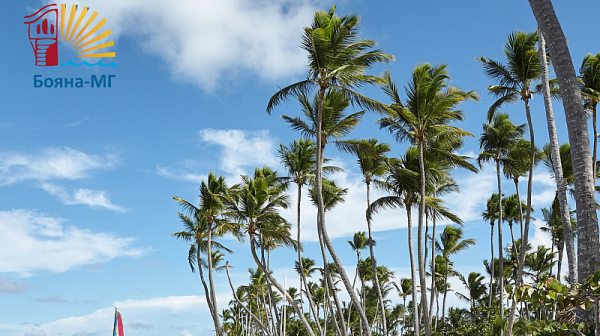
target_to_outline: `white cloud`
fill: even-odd
[[[65,220],[26,210],[15,210],[11,211],[0,211],[0,240],[0,272],[15,272],[27,277],[36,271],[45,270],[55,272],[63,272],[76,267],[102,262],[106,262],[115,258],[124,256],[131,257],[139,257],[145,252],[141,249],[130,247],[134,239],[117,237],[113,235],[93,232],[73,226],[64,226]]]
[[[110,154],[102,156],[100,155],[90,155],[74,149],[66,147],[60,148],[47,148],[35,153],[0,152],[0,185],[5,185],[26,180],[31,180],[46,181],[56,179],[77,180],[88,176],[90,171],[94,170],[107,168],[115,165],[118,161],[115,155]]]
[[[220,161],[220,168],[225,172],[237,175],[243,173],[249,168],[253,170],[255,167],[270,166],[274,166],[278,164],[278,160],[275,156],[275,140],[269,136],[268,130],[254,131],[232,130],[221,130],[205,129],[199,132],[202,141],[212,145],[217,145],[222,147],[222,151],[219,155]]]
[[[173,0],[168,2],[155,0],[88,0],[85,4],[108,20],[106,26],[113,31],[113,40],[122,35],[133,38],[144,52],[162,60],[174,78],[195,84],[208,91],[224,86],[223,79],[230,80],[244,76],[270,81],[286,79],[303,72],[306,61],[305,53],[299,48],[303,28],[311,23],[315,8],[312,0],[259,0],[255,1],[237,0],[210,1],[186,0]],[[117,58],[119,55],[119,44],[116,40]]]
[[[103,208],[119,212],[126,212],[125,209],[112,203],[108,198],[105,191],[92,190],[88,189],[77,189],[72,194],[62,187],[46,183],[41,185],[41,188],[51,195],[56,197],[65,204],[70,205],[81,204],[88,205],[93,208]]]
[[[196,174],[192,173],[183,169],[174,169],[158,165],[156,169],[158,175],[169,178],[174,179],[186,181],[198,183],[206,179],[206,175]]]

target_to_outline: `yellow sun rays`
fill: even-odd
[[[85,22],[81,30],[79,28],[88,12],[88,7],[84,7],[78,15],[78,5],[73,5],[68,13],[66,4],[62,4],[60,18],[61,37],[62,41],[72,45],[77,52],[79,57],[116,57],[115,52],[104,51],[100,50],[106,48],[114,46],[114,41],[104,42],[99,41],[107,37],[112,33],[110,29],[95,35],[106,23],[106,19],[102,18],[99,22],[92,24],[98,15],[95,11]]]

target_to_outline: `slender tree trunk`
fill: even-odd
[[[527,198],[526,207],[526,214],[524,232],[523,236],[521,238],[521,249],[518,261],[517,270],[517,277],[515,280],[515,289],[520,287],[522,282],[524,264],[527,251],[528,239],[531,214],[531,205],[533,178],[533,173],[535,158],[535,149],[534,132],[532,123],[529,103],[529,99],[524,100],[526,111],[526,115],[529,128],[531,148],[530,149],[530,164],[528,178]],[[512,336],[512,330],[515,318],[517,304],[513,293],[512,298],[513,301],[510,312],[507,329],[507,336]],[[543,59],[545,61],[545,53]]]
[[[498,220],[498,239],[499,247],[498,245],[499,255],[499,297],[500,299],[499,306],[500,317],[503,322],[504,316],[504,272],[503,253],[502,230],[502,222],[503,224],[502,215],[502,195],[501,182],[500,167],[500,163],[498,159],[496,159],[497,178],[498,190],[498,211],[499,215]],[[503,334],[503,329],[500,330],[500,336],[504,335]]]
[[[519,216],[520,232],[520,237],[523,237],[524,232],[522,231],[524,230],[523,225],[523,211],[521,201],[518,178],[520,178],[518,176],[513,179],[518,200],[519,213],[520,217]]]
[[[432,253],[431,258],[431,271],[432,277],[431,286],[431,290],[430,309],[429,313],[431,321],[433,318],[433,313],[434,299],[436,295],[437,289],[435,285],[435,281],[436,275],[435,277],[436,268],[435,261],[436,253],[435,249],[436,231],[436,216],[433,216],[432,221],[432,226],[431,249]],[[433,330],[437,330],[437,320],[436,325]],[[434,194],[434,198],[438,195]]]
[[[561,271],[563,258],[564,244],[564,240],[562,240],[560,245],[559,248],[559,256],[557,270],[557,280],[561,281],[560,277],[561,275]]]
[[[597,132],[597,117],[596,113],[597,107],[597,103],[593,103],[592,106],[592,117],[593,135],[594,133],[593,140],[594,140],[593,149],[592,170],[594,175],[594,179],[596,178],[597,166],[596,168],[597,152],[598,135]]]
[[[549,138],[551,149],[551,159],[553,166],[554,173],[557,186],[557,196],[559,201],[563,231],[563,238],[566,244],[567,250],[567,256],[569,268],[569,276],[572,283],[577,283],[577,262],[575,253],[574,236],[571,227],[571,221],[570,212],[566,192],[566,185],[564,181],[562,165],[560,157],[559,146],[550,94],[550,90],[548,82],[548,70],[546,62],[542,62],[542,81],[544,97],[544,101],[546,109],[546,117],[548,126]],[[540,30],[539,35],[540,54],[543,52],[545,56],[545,43],[544,36]]]
[[[321,248],[323,261],[324,261],[324,279],[330,282],[333,288],[333,281],[329,266],[329,263],[326,255],[325,248],[322,237],[319,235],[319,240]],[[335,290],[333,290],[333,294],[337,310],[338,317],[340,318],[341,323],[345,326],[343,314],[339,300],[337,294]],[[346,328],[343,328],[342,332],[342,336],[347,336]],[[326,335],[326,331],[323,331],[324,335]]]
[[[318,209],[317,218],[317,228],[320,235],[322,235],[324,242],[339,272],[339,274],[349,295],[355,306],[360,318],[363,322],[364,331],[366,336],[371,336],[371,332],[368,326],[368,321],[366,317],[364,309],[360,307],[358,299],[352,289],[351,283],[339,258],[336,253],[330,240],[326,229],[324,211],[324,205],[322,193],[322,180],[323,158],[323,153],[325,145],[322,138],[322,126],[323,104],[326,88],[321,86],[319,93],[316,138],[317,156],[316,179],[316,189]]]
[[[490,223],[491,227],[490,235],[491,251],[491,276],[489,286],[488,308],[491,308],[493,300],[493,284],[495,272],[494,265],[494,221],[492,218]],[[489,318],[489,313],[488,316]]]
[[[413,305],[413,316],[414,332],[414,336],[420,336],[420,324],[418,311],[419,311],[417,302],[416,298],[417,292],[417,282],[416,267],[414,259],[413,240],[412,232],[411,203],[406,204],[407,219],[408,227],[408,235],[409,253],[411,268],[412,291]]]
[[[217,307],[216,299],[213,280],[212,275],[212,253],[211,249],[212,239],[212,223],[209,222],[208,230],[207,235],[207,253],[209,285],[210,291],[207,293],[210,297],[210,302],[208,299],[207,301],[212,308],[211,311],[215,327],[215,333],[219,336],[223,334],[220,324]],[[198,259],[198,268],[202,278],[203,278],[202,273],[200,259]],[[199,245],[197,252],[199,257],[201,253]]]
[[[446,267],[444,279],[444,293],[442,309],[442,325],[445,320],[446,306],[446,302],[448,289],[447,285],[448,277],[448,272],[449,262],[447,258],[445,258],[446,260]]]
[[[426,191],[425,174],[423,141],[422,138],[418,145],[419,162],[420,170],[420,196],[418,224],[418,232],[417,237],[418,243],[417,252],[418,256],[419,282],[422,290],[421,293],[421,307],[425,332],[425,336],[431,336],[431,327],[430,320],[428,315],[427,288],[425,273],[425,263],[423,255],[423,229],[425,214],[425,203]]]
[[[254,238],[253,234],[250,234],[250,240],[251,252],[255,262],[262,271],[267,278],[287,300],[294,310],[299,316],[301,322],[309,336],[315,336],[312,328],[304,316],[301,312],[299,307],[293,299],[283,288],[271,275],[268,271],[265,266],[259,259],[256,253],[255,247],[253,242]]]
[[[565,112],[574,171],[575,197],[577,212],[578,234],[578,280],[583,280],[600,268],[600,245],[599,230],[595,202],[595,175],[592,169],[588,129],[580,92],[576,75],[564,34],[550,0],[528,0],[540,28],[548,42],[548,47],[560,88],[562,100]],[[580,311],[588,320],[590,315]]]
[[[300,247],[301,239],[301,196],[302,186],[298,183],[297,200],[297,236],[298,248],[297,252],[298,258],[298,265],[300,270],[300,274],[299,278],[300,282],[300,298],[301,302],[300,307],[303,313],[303,299],[302,292],[303,282],[302,275],[304,271],[302,260],[301,249]]]
[[[382,321],[383,335],[386,336],[388,335],[387,326],[385,315],[385,308],[382,294],[378,279],[377,270],[372,241],[372,231],[371,222],[368,215],[366,217],[368,229],[369,245],[373,275],[373,282],[376,288],[378,297],[378,302],[380,309],[382,317]],[[366,183],[367,189],[367,210],[370,205],[370,183],[368,182]],[[376,315],[374,319],[376,321]]]
[[[511,236],[512,244],[513,253],[517,256],[517,251],[515,238],[514,236],[513,225],[512,221],[509,221],[509,227]]]

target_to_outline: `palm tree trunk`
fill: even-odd
[[[498,214],[499,212],[498,221],[498,239],[499,247],[498,245],[499,255],[499,292],[500,300],[499,304],[500,318],[502,321],[504,318],[504,271],[503,254],[502,231],[502,222],[503,224],[502,215],[502,193],[501,184],[500,165],[500,161],[496,158],[497,179],[498,189]],[[500,331],[500,336],[504,335],[502,328]]]
[[[574,243],[574,238],[571,226],[571,220],[569,207],[566,192],[566,185],[564,181],[562,165],[560,158],[559,147],[550,94],[550,90],[548,82],[548,71],[546,62],[542,62],[542,80],[547,123],[548,124],[549,138],[552,154],[552,161],[557,187],[557,194],[559,201],[563,231],[563,238],[567,247],[567,256],[569,268],[569,276],[572,283],[577,282],[577,264]],[[540,53],[545,53],[545,43],[543,34],[539,31],[539,37]]]
[[[301,312],[300,309],[294,300],[272,276],[258,257],[255,249],[254,238],[254,234],[250,233],[250,240],[251,252],[254,260],[257,265],[263,272],[271,284],[276,287],[279,292],[283,295],[299,316],[300,320],[306,331],[310,336],[315,336],[312,328],[304,316]]]
[[[520,232],[520,237],[523,237],[524,232],[523,223],[523,211],[521,201],[518,179],[519,178],[518,176],[513,179],[517,196],[518,202],[519,212],[520,218],[519,216]]]
[[[413,243],[412,228],[411,207],[411,203],[406,204],[407,219],[408,231],[408,237],[409,253],[411,268],[412,291],[413,307],[413,316],[414,332],[414,336],[420,336],[420,324],[418,310],[418,305],[416,300],[417,290],[417,282],[416,267],[414,259]]]
[[[423,229],[425,214],[425,205],[426,189],[425,176],[423,139],[418,144],[418,151],[420,171],[420,197],[418,224],[418,247],[417,247],[419,275],[419,280],[422,291],[421,292],[421,305],[425,331],[425,336],[431,336],[431,327],[430,320],[428,315],[427,288],[425,273],[425,262],[423,256]]]
[[[436,269],[435,260],[436,253],[435,250],[436,228],[436,216],[433,216],[432,222],[433,228],[432,227],[431,245],[431,249],[432,253],[431,258],[431,273],[432,277],[431,286],[431,291],[430,308],[429,312],[430,320],[434,319],[433,318],[433,314],[434,298],[436,294],[437,289],[435,285],[435,273]],[[435,329],[433,330],[437,330],[437,323]],[[436,197],[436,194],[433,195]]]
[[[376,288],[378,297],[378,301],[382,317],[382,321],[383,335],[386,336],[388,335],[387,326],[385,315],[385,308],[382,295],[377,273],[376,261],[374,256],[372,233],[371,222],[369,216],[366,216],[368,230],[369,242],[368,240],[369,245],[373,275],[373,282]],[[370,205],[370,183],[366,182],[367,190],[367,210]],[[374,319],[376,319],[376,315]]]
[[[297,251],[298,259],[298,264],[300,271],[300,301],[301,301],[300,308],[303,313],[303,298],[302,293],[303,281],[302,276],[304,272],[300,245],[301,241],[301,196],[302,186],[298,183],[297,202],[297,237],[298,247]]]
[[[213,276],[212,253],[211,245],[212,243],[212,221],[210,218],[208,221],[207,244],[207,251],[208,271],[209,283],[210,289],[211,303],[213,307],[213,311],[216,318],[215,325],[215,331],[217,336],[222,336],[223,334],[220,324],[218,313]],[[199,263],[198,266],[200,268],[202,267]],[[200,251],[197,252],[200,253]]]
[[[360,307],[358,299],[352,289],[350,281],[341,262],[334,249],[327,232],[325,223],[324,206],[322,191],[322,177],[324,149],[325,145],[322,140],[322,125],[323,105],[326,88],[321,86],[319,93],[316,138],[317,155],[316,180],[316,189],[318,209],[317,218],[317,228],[318,232],[322,237],[338,270],[340,276],[349,295],[355,306],[360,318],[363,322],[363,328],[366,336],[371,336],[371,332],[368,326],[368,321],[364,309]]]
[[[576,75],[564,34],[561,28],[552,4],[549,0],[528,0],[541,31],[549,42],[548,46],[558,80],[566,118],[573,163],[578,229],[578,242],[577,246],[578,262],[578,279],[583,280],[600,268],[600,243],[599,230],[595,202],[595,180],[592,168],[588,129],[580,92]]]
[[[596,169],[597,151],[598,136],[597,131],[597,114],[596,116],[597,103],[593,103],[592,106],[592,122],[594,136],[593,137],[594,142],[593,147],[593,151],[592,156],[593,154],[592,165],[592,169],[594,176],[594,180],[596,176],[597,167]]]
[[[493,292],[493,285],[495,269],[494,268],[494,236],[493,238],[494,230],[494,221],[492,218],[491,223],[491,231],[490,235],[491,251],[491,274],[489,286],[488,308],[491,308],[492,304]],[[488,316],[489,318],[489,313]]]
[[[524,99],[527,119],[529,128],[531,149],[530,147],[530,163],[528,181],[525,224],[523,236],[521,238],[521,249],[518,261],[517,270],[517,277],[515,280],[515,288],[520,288],[522,281],[524,264],[527,251],[528,239],[531,216],[531,205],[533,178],[533,173],[535,158],[535,149],[534,132],[530,112],[529,99]],[[517,302],[515,299],[513,294],[513,300],[510,312],[507,329],[507,336],[511,336],[516,312]],[[545,53],[542,59],[545,60]]]
[[[560,280],[561,272],[563,256],[564,246],[564,240],[563,240],[560,245],[559,248],[559,256],[557,270],[557,280],[561,281]]]
[[[446,267],[444,279],[444,293],[442,309],[442,322],[444,322],[445,318],[447,293],[448,291],[447,283],[448,279],[448,272],[449,262],[447,258],[445,258],[446,260]]]
[[[319,236],[319,240],[322,253],[322,257],[324,262],[324,278],[327,282],[331,283],[333,288],[333,281],[329,266],[329,263],[325,252],[326,250],[321,236]],[[341,311],[341,306],[337,295],[337,291],[333,290],[333,294],[336,306],[337,313],[342,325],[345,326],[345,323],[342,310]],[[345,327],[342,330],[342,336],[347,336],[347,331]],[[326,331],[323,331],[324,335],[326,335]],[[318,322],[318,317],[317,320]]]
[[[512,244],[513,252],[515,255],[516,257],[517,251],[516,245],[513,228],[513,224],[512,221],[509,221],[509,227],[511,235]]]

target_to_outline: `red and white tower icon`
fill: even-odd
[[[58,19],[58,7],[55,3],[42,8],[33,14],[25,17],[27,21],[24,23],[29,25],[29,39],[34,51],[36,60],[35,64],[38,66],[54,66],[58,65],[58,54],[57,50],[58,40],[58,29],[57,25]]]

